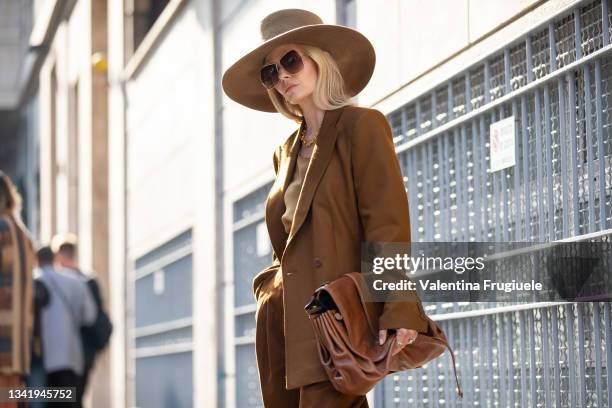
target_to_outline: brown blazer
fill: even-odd
[[[284,292],[286,387],[290,389],[328,379],[320,363],[313,329],[304,308],[316,288],[326,281],[331,281],[346,273],[361,270],[361,241],[380,242],[411,242],[410,223],[407,197],[399,164],[395,152],[391,130],[385,116],[376,110],[353,105],[325,112],[309,168],[306,173],[290,233],[286,233],[281,220],[285,207],[283,195],[293,173],[300,145],[296,131],[275,150],[273,160],[277,177],[267,198],[265,218],[273,249],[273,264],[257,274],[253,281],[253,290],[257,301],[265,281],[281,268]],[[427,326],[421,302],[386,302],[379,322],[381,328],[406,328],[424,332]]]

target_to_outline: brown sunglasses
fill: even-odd
[[[282,57],[279,62],[282,67],[290,74],[297,74],[304,66],[302,58],[298,52],[294,50],[291,50]],[[273,63],[265,66],[261,69],[260,76],[261,82],[266,89],[272,89],[279,83],[279,68],[277,64]]]

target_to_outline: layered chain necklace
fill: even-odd
[[[304,147],[309,147],[315,143],[319,132],[319,130],[317,130],[313,137],[310,141],[307,141],[305,137],[307,129],[305,120],[303,120],[302,125],[300,131],[300,138]]]

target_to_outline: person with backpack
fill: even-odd
[[[43,366],[46,373],[46,387],[76,387],[76,403],[70,406],[81,407],[84,390],[82,378],[85,372],[85,360],[80,331],[82,326],[90,326],[94,324],[97,316],[95,302],[85,282],[66,270],[56,270],[54,263],[54,254],[50,247],[46,246],[39,249],[38,254],[40,273],[36,279],[43,284],[48,293],[48,304],[41,309],[40,318],[42,345]]]
[[[84,391],[86,389],[89,377],[95,363],[97,356],[105,349],[109,342],[112,331],[112,324],[108,315],[105,311],[103,302],[98,282],[95,276],[86,273],[79,267],[77,259],[78,240],[74,234],[68,233],[69,234],[57,235],[52,239],[52,247],[56,255],[57,261],[65,270],[70,272],[85,282],[94,300],[97,313],[97,317],[93,324],[81,328],[81,335],[84,354],[85,368],[82,378]]]

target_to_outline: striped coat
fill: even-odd
[[[23,375],[29,373],[31,352],[30,345],[33,323],[32,290],[32,272],[34,257],[33,245],[26,229],[21,222],[10,215],[1,215],[0,220],[0,375]]]

